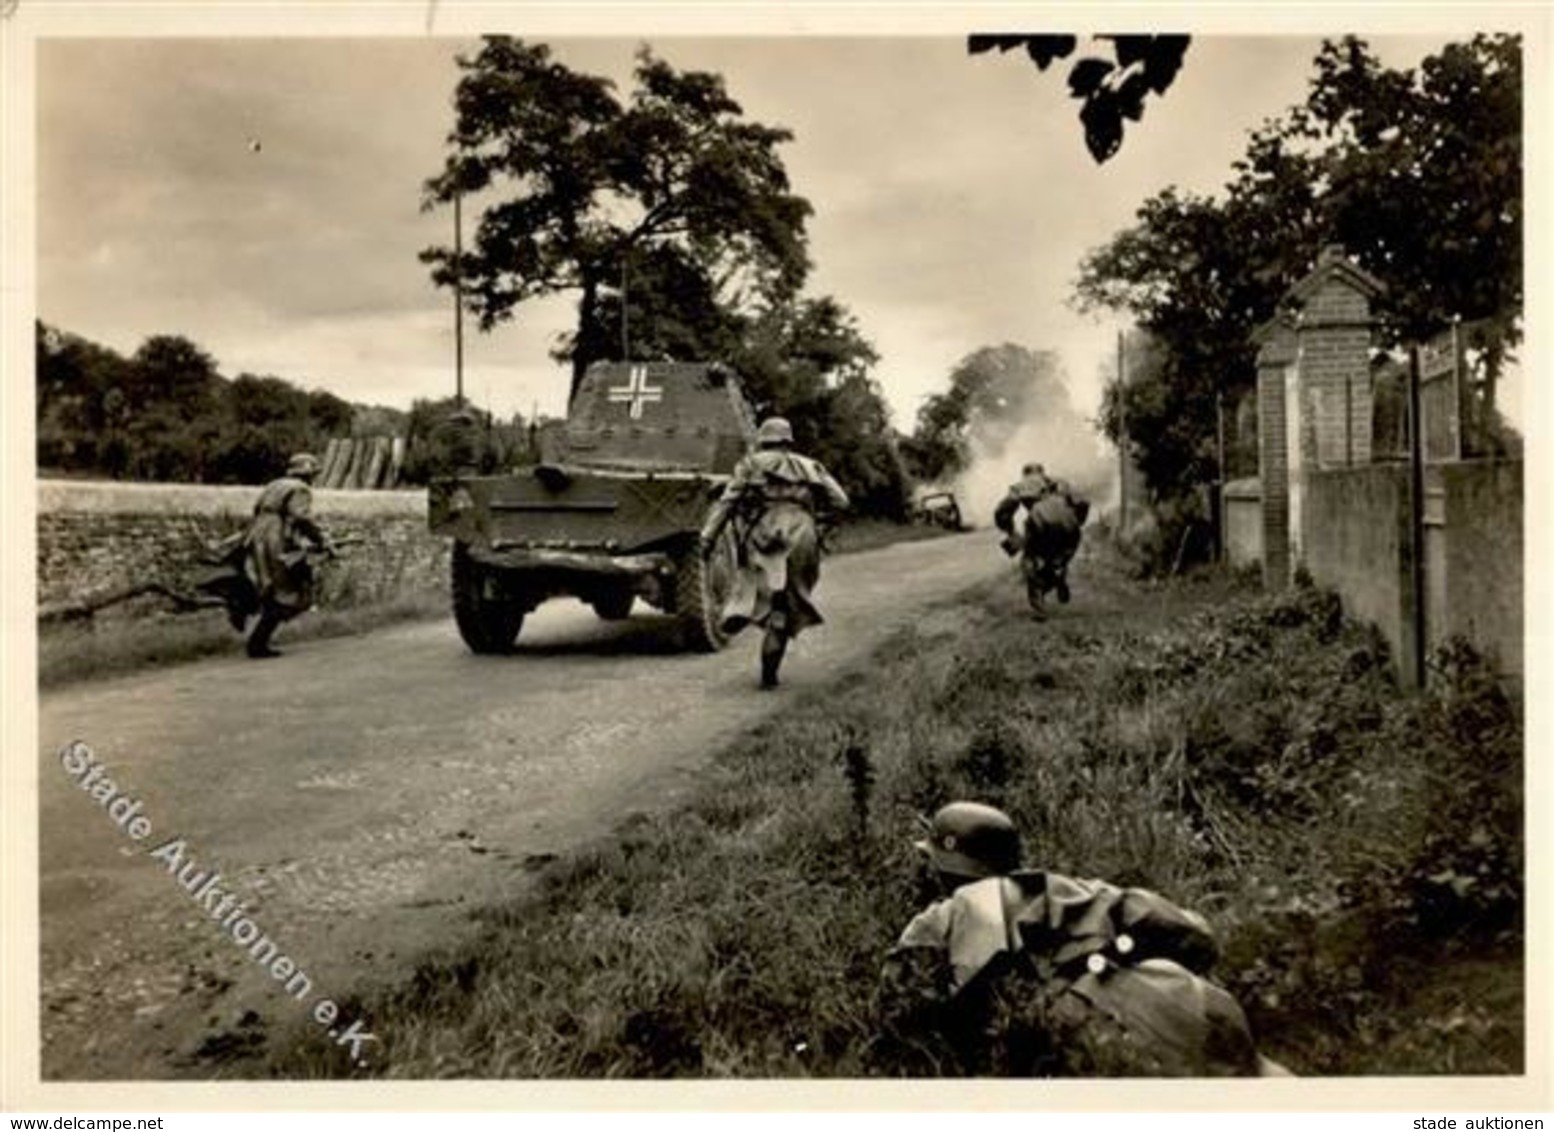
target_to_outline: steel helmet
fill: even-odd
[[[928,857],[935,868],[942,872],[958,876],[979,878],[1011,872],[1019,867],[1021,854],[1020,836],[1012,820],[1003,811],[981,803],[962,801],[945,805],[933,816],[927,840],[916,842],[916,847]]]
[[[319,461],[313,454],[303,452],[293,455],[288,463],[286,475],[297,477],[307,477],[316,476],[320,469]]]
[[[757,435],[758,442],[762,447],[784,444],[791,444],[793,440],[793,431],[790,423],[787,419],[780,417],[769,417],[760,424]]]
[[[1043,466],[1039,463],[1028,463],[1023,466],[1021,475],[1025,476],[1039,475],[1046,475]]]

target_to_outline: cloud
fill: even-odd
[[[415,253],[450,238],[447,212],[420,213],[421,182],[441,167],[457,71],[453,56],[471,44],[447,39],[54,39],[38,41],[39,311],[44,320],[126,350],[153,332],[183,333],[211,351],[228,371],[262,370],[359,399],[442,395],[451,384],[451,312]],[[1123,150],[1103,168],[1090,161],[1060,74],[1036,72],[1022,56],[968,56],[960,36],[916,37],[658,38],[653,50],[677,67],[717,70],[751,119],[794,130],[782,152],[795,190],[811,201],[812,288],[846,304],[883,357],[877,374],[902,426],[909,427],[922,395],[942,388],[954,363],[978,347],[1007,341],[1063,351],[1079,405],[1093,404],[1094,372],[1110,334],[1064,307],[1080,256],[1130,222],[1140,201],[1172,182],[1211,192],[1226,180],[1248,129],[1302,97],[1315,39],[1196,39],[1178,83],[1130,129]],[[467,372],[497,403],[526,408],[537,396],[556,412],[566,376],[547,356],[556,333],[570,325],[573,295],[525,305],[493,335],[467,334]],[[624,93],[639,37],[560,39],[551,46],[566,65],[615,79]],[[1406,64],[1432,45],[1412,40],[1388,48]]]

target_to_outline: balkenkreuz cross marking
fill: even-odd
[[[632,366],[629,371],[628,382],[625,386],[611,387],[608,391],[608,400],[612,403],[629,403],[629,418],[638,420],[643,416],[643,403],[662,401],[663,388],[648,385],[646,366]]]

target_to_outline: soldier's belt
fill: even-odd
[[[812,496],[809,488],[797,487],[787,487],[778,489],[763,489],[763,498],[766,503],[795,503],[809,505],[812,501]]]

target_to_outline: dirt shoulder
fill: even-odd
[[[448,621],[409,624],[353,638],[292,642],[284,659],[259,664],[231,655],[44,693],[39,702],[40,880],[44,1074],[49,1080],[225,1076],[274,1045],[276,1032],[311,1025],[308,1012],[179,884],[150,850],[181,838],[197,873],[212,869],[258,927],[311,979],[307,1008],[412,981],[428,949],[470,939],[481,925],[471,914],[527,892],[538,865],[601,837],[623,820],[684,802],[711,755],[763,720],[842,678],[895,632],[968,586],[1008,569],[984,536],[969,535],[846,555],[828,563],[818,596],[829,623],[797,641],[776,695],[759,693],[753,638],[712,657],[677,653],[667,619],[646,615],[606,624],[575,602],[553,602],[531,618],[512,657],[473,657]],[[119,793],[138,802],[153,831],[133,843],[61,764],[60,749],[75,739],[87,743]]]

